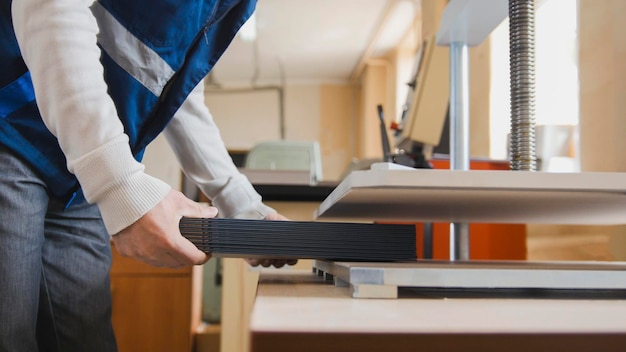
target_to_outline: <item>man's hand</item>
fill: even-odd
[[[294,265],[299,261],[295,259],[262,259],[256,258],[258,259],[246,259],[249,265],[256,266],[262,265],[260,266],[266,267],[273,266],[277,268],[280,268],[287,264],[290,265]],[[266,216],[265,220],[277,220],[288,221],[288,218],[278,213],[273,213]]]
[[[163,200],[136,222],[112,237],[116,249],[122,256],[131,257],[145,262],[154,266],[178,268],[185,266],[204,264],[211,256],[201,251],[194,245],[180,234],[179,223],[181,217],[193,217],[212,218],[217,215],[217,209],[191,201],[178,191],[171,190]]]

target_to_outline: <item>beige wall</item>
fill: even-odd
[[[321,93],[319,84],[312,84],[308,85],[289,85],[286,87],[285,100],[286,130],[285,139],[302,141],[313,140],[319,140],[321,125]]]
[[[626,172],[626,83],[626,39],[623,35],[626,31],[626,25],[621,16],[626,10],[626,2],[621,0],[579,0],[579,68],[580,90],[580,141],[581,171],[586,172]],[[529,227],[529,252],[533,253],[532,243],[542,244],[544,251],[534,251],[538,255],[529,259],[586,260],[626,260],[626,226],[556,226],[534,225]]]
[[[389,65],[387,61],[383,60],[370,60],[366,65],[363,73],[361,77],[361,96],[358,119],[356,124],[357,138],[356,157],[361,159],[372,158],[378,158],[382,159],[382,143],[380,131],[379,117],[377,111],[377,105],[392,106],[395,104],[387,102],[387,88],[389,71]],[[388,122],[392,113],[386,115]]]
[[[579,63],[581,88],[580,93],[580,124],[581,166],[584,171],[626,171],[626,83],[626,36],[626,23],[623,19],[623,15],[626,11],[626,2],[618,0],[580,0],[580,27],[580,59]]]
[[[322,154],[323,181],[336,181],[342,176],[354,154],[354,115],[355,105],[353,88],[348,84],[314,83],[316,84],[287,85],[284,89],[284,116],[285,140],[300,141],[319,141]],[[247,90],[239,92],[235,90],[229,93],[208,91],[206,95],[208,105],[220,130],[227,148],[234,150],[248,150],[259,142],[271,140],[280,140],[280,108],[277,90],[267,90],[255,91]]]
[[[421,0],[421,14],[420,18],[422,25],[421,29],[423,37],[427,37],[435,35],[439,27],[441,16],[447,4],[448,0]]]
[[[324,180],[340,180],[344,174],[354,154],[354,145],[355,141],[354,130],[356,114],[356,108],[355,91],[354,87],[348,84],[323,84],[320,88],[320,124],[318,132],[323,162]]]
[[[623,19],[623,15],[626,11],[626,2],[621,0],[579,0],[579,53],[580,97],[580,137],[581,167],[583,171],[595,171],[626,172],[626,36],[626,23]],[[598,228],[611,238],[609,246],[615,258],[619,260],[626,260],[626,226]]]
[[[230,149],[237,150],[247,150],[260,142],[280,139],[280,95],[277,89],[262,89],[257,90],[247,89],[224,89],[226,90],[212,91],[208,90],[205,92],[206,102],[219,128],[226,146]],[[313,98],[310,107],[318,106]],[[287,92],[284,96],[288,96]]]
[[[470,66],[470,156],[475,157],[489,157],[490,151],[490,48],[490,44],[488,39],[480,45],[469,49]]]

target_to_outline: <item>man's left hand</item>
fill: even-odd
[[[246,259],[247,263],[253,266],[258,266],[260,265],[264,267],[268,267],[273,266],[277,268],[281,268],[285,265],[294,265],[299,261],[296,259],[279,259],[259,258],[254,259]],[[265,220],[289,221],[288,218],[278,213],[273,213],[266,216]]]

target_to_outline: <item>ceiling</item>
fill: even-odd
[[[211,74],[213,83],[224,85],[246,85],[307,82],[328,82],[349,80],[353,72],[364,56],[374,57],[382,55],[397,43],[402,35],[407,31],[415,16],[419,0],[259,0],[255,14],[257,34],[256,41],[247,41],[238,36],[232,43]]]

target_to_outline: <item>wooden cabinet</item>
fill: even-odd
[[[193,351],[193,334],[200,322],[201,280],[201,267],[178,269],[156,268],[136,260],[120,256],[113,247],[113,262],[111,270],[111,287],[113,304],[112,319],[120,352],[149,351],[165,351],[169,352],[184,351]]]

